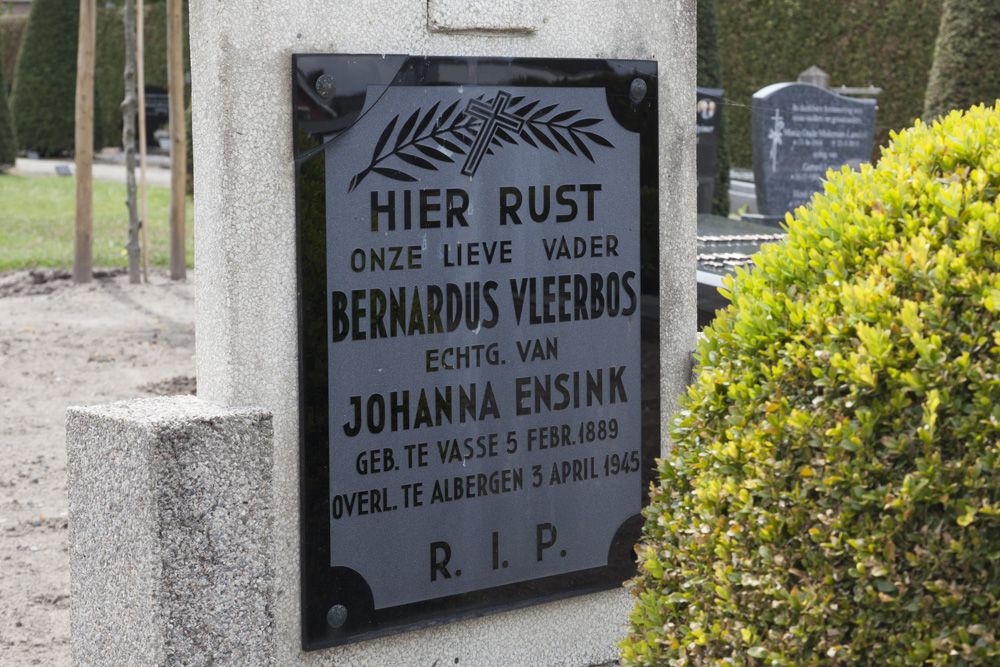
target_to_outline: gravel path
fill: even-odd
[[[58,667],[71,664],[69,611],[68,514],[66,486],[65,410],[70,405],[92,405],[156,394],[193,393],[195,388],[194,329],[194,273],[189,271],[187,282],[171,282],[164,272],[152,271],[149,285],[130,285],[123,270],[101,271],[91,285],[73,285],[69,272],[45,269],[0,273],[0,666],[41,665]]]

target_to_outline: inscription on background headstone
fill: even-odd
[[[655,141],[655,63],[410,58],[394,72],[377,56],[296,56],[299,177],[305,388],[303,453],[307,468],[327,472],[304,483],[304,508],[313,518],[305,527],[306,646],[312,648],[475,613],[621,584],[643,498],[642,469],[651,465],[656,449],[643,448],[640,189],[655,184],[655,159],[641,170],[640,140]]]
[[[848,98],[811,84],[780,83],[767,86],[754,94],[752,105],[752,136],[754,171],[758,211],[765,216],[777,216],[783,219],[785,213],[807,203],[815,192],[820,191],[826,171],[848,165],[855,169],[862,163],[870,161],[873,147],[876,105],[875,100]]]
[[[696,154],[698,186],[697,197],[699,214],[711,213],[718,161],[717,156],[721,130],[724,90],[698,87],[697,92],[696,140],[697,148]]]

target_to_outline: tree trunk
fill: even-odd
[[[168,82],[170,117],[169,123],[171,168],[170,230],[170,269],[171,279],[177,280],[186,278],[185,226],[186,188],[186,138],[184,92],[183,41],[183,9],[182,0],[167,0]]]
[[[136,37],[134,0],[126,0],[124,10],[124,24],[125,38],[124,99],[121,106],[123,115],[123,141],[125,156],[127,195],[126,201],[129,217],[127,248],[129,280],[131,284],[137,284],[141,282],[140,266],[139,223],[136,201],[135,157],[136,72]]]
[[[90,282],[92,278],[93,260],[93,219],[92,173],[94,134],[94,94],[96,11],[95,0],[80,0],[80,14],[78,39],[75,134],[76,198],[73,277],[76,283]]]
[[[139,125],[138,129],[140,158],[140,220],[143,276],[145,283],[149,283],[148,264],[148,222],[146,184],[146,167],[147,143],[145,106],[144,49],[144,0],[138,0],[137,4],[136,55],[137,67],[138,119]]]

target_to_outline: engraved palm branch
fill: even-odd
[[[512,97],[501,91],[491,100],[483,102],[483,95],[468,101],[465,109],[458,110],[461,100],[456,100],[438,115],[439,101],[424,114],[420,108],[414,111],[400,127],[394,141],[390,142],[400,118],[398,114],[389,122],[376,143],[369,165],[351,179],[348,190],[353,191],[367,175],[373,172],[397,181],[413,182],[419,180],[410,173],[412,169],[437,170],[439,164],[454,163],[453,155],[467,156],[462,172],[473,176],[483,155],[494,155],[494,149],[519,144],[519,140],[536,149],[543,147],[556,152],[565,151],[575,156],[581,155],[594,163],[594,156],[588,143],[613,149],[613,144],[592,129],[603,119],[577,117],[581,109],[558,112],[556,104],[539,107],[540,101],[524,102],[524,96]]]

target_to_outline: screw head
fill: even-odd
[[[315,81],[315,88],[318,95],[323,99],[330,99],[336,92],[335,78],[330,74],[323,74]]]
[[[630,99],[635,103],[641,102],[645,97],[647,93],[647,83],[642,79],[636,78],[630,83],[629,93]]]
[[[327,617],[327,622],[330,627],[335,629],[341,627],[346,622],[347,616],[347,609],[342,605],[338,604],[333,606],[328,610]]]

